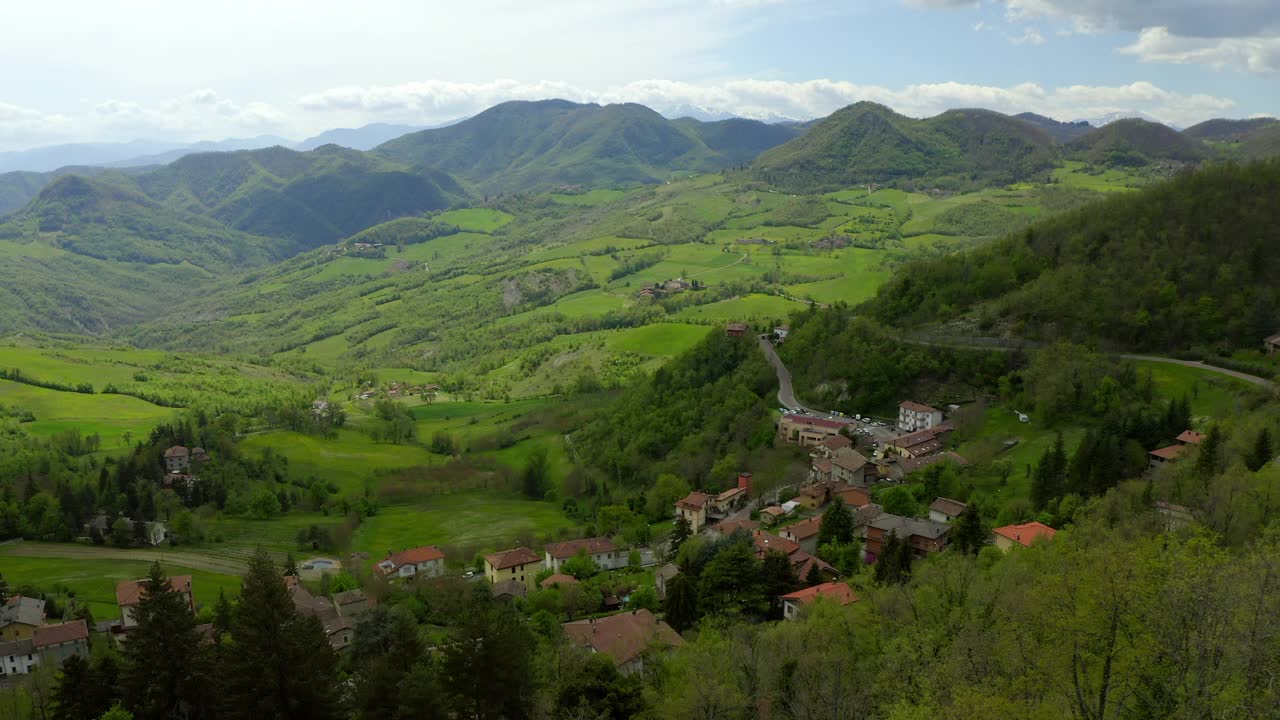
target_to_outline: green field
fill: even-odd
[[[513,496],[476,492],[432,497],[429,501],[407,506],[386,507],[376,516],[366,519],[353,538],[353,549],[369,553],[372,559],[380,559],[387,551],[434,544],[473,551],[506,549],[519,535],[557,535],[561,529],[570,529],[573,525],[553,504],[526,500]],[[471,556],[451,557],[450,561],[471,562]]]
[[[1147,361],[1134,361],[1140,370],[1150,370],[1158,393],[1165,398],[1178,398],[1185,395],[1191,402],[1193,416],[1204,419],[1224,418],[1243,410],[1242,395],[1253,390],[1255,386],[1221,374],[1199,368]]]
[[[115,598],[115,586],[121,581],[138,579],[146,576],[151,564],[149,560],[128,560],[93,558],[78,559],[23,556],[19,553],[42,551],[42,545],[37,543],[23,543],[0,548],[0,567],[12,592],[27,583],[47,592],[61,586],[74,593],[78,600],[87,604],[96,621],[119,618],[119,610]],[[195,598],[198,605],[211,606],[221,589],[232,597],[239,592],[240,578],[234,575],[206,571],[168,564],[161,561],[165,571],[171,575],[192,575]]]
[[[512,221],[515,217],[500,210],[485,208],[469,208],[451,211],[438,215],[438,220],[455,225],[465,231],[484,233],[491,233]]]
[[[677,355],[690,348],[706,336],[708,330],[707,326],[673,323],[660,323],[641,327],[609,335],[605,345],[612,350],[631,352],[647,355],[667,357]]]
[[[681,320],[721,322],[762,320],[767,321],[784,320],[792,313],[805,308],[804,304],[773,295],[753,294],[742,297],[699,306],[685,308],[675,315],[675,319]]]
[[[164,408],[130,396],[74,393],[47,389],[10,381],[0,381],[0,404],[24,408],[34,413],[37,421],[23,424],[22,428],[33,436],[46,437],[76,428],[84,436],[96,434],[100,436],[102,449],[120,448],[128,444],[125,439],[126,434],[133,438],[142,438],[156,425],[174,417],[176,411],[171,408]]]
[[[601,189],[594,189],[583,193],[575,194],[552,193],[551,197],[555,202],[568,205],[591,206],[605,205],[622,197],[627,193],[621,190]]]
[[[340,494],[361,490],[373,471],[402,468],[433,463],[433,455],[418,446],[373,442],[366,433],[344,428],[335,440],[293,432],[274,432],[248,436],[241,444],[246,453],[260,453],[268,447],[288,458],[290,472],[302,477],[315,476],[338,485]]]

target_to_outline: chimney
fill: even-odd
[[[750,493],[750,489],[752,477],[752,474],[748,472],[738,474],[738,488],[743,489]]]

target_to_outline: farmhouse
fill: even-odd
[[[1192,430],[1185,430],[1179,434],[1175,440],[1180,445],[1199,445],[1205,438],[1205,434]]]
[[[704,493],[695,491],[675,503],[675,515],[688,521],[692,532],[696,534],[707,523],[707,515],[711,502],[711,497]]]
[[[966,511],[967,507],[965,503],[947,498],[939,497],[929,506],[929,519],[935,522],[944,523],[948,523],[961,515]]]
[[[132,581],[127,581],[119,583],[116,588],[117,603],[121,610],[123,629],[127,630],[138,625],[133,614],[146,591],[145,587],[147,579]],[[192,589],[192,576],[188,575],[168,577],[165,581],[169,588],[182,594],[192,614],[197,614]]]
[[[714,529],[722,535],[727,536],[732,534],[740,530],[751,532],[761,527],[761,522],[748,519],[739,519],[735,520],[727,520],[716,525]]]
[[[503,581],[517,581],[527,590],[534,589],[536,574],[542,564],[542,558],[528,548],[521,547],[506,551],[485,555],[485,576],[495,587]]]
[[[380,575],[390,578],[407,578],[422,575],[426,577],[435,577],[445,573],[445,554],[436,546],[426,546],[406,550],[396,553],[388,553],[387,557],[376,565],[374,571]]]
[[[668,625],[646,609],[638,609],[626,613],[571,622],[562,625],[563,632],[570,640],[594,653],[599,653],[609,656],[622,674],[629,675],[643,670],[645,657],[651,653],[658,653],[683,644],[683,639]]]
[[[1185,450],[1187,446],[1182,444],[1176,444],[1170,446],[1159,448],[1148,453],[1150,467],[1156,467],[1176,460]]]
[[[771,526],[775,524],[780,520],[787,515],[787,511],[783,507],[775,505],[764,508],[760,511],[759,515],[761,523],[766,526]]]
[[[43,625],[46,619],[46,602],[42,599],[27,597],[20,594],[10,596],[0,611],[0,641],[30,640],[39,626]]]
[[[346,650],[351,644],[354,632],[354,626],[351,620],[342,616],[333,604],[326,599],[317,597],[311,594],[296,576],[284,576],[283,581],[299,614],[316,618],[323,626],[328,642],[333,649],[340,652]]]
[[[1047,541],[1051,541],[1056,534],[1056,530],[1037,521],[1027,523],[1000,527],[992,530],[992,541],[996,547],[1006,552],[1015,545],[1030,547],[1033,543],[1042,538]]]
[[[891,452],[906,458],[917,458],[936,454],[941,451],[944,445],[945,434],[950,430],[944,427],[935,427],[902,435],[886,443],[885,448],[887,452]]]
[[[783,416],[779,422],[779,437],[785,441],[808,447],[815,446],[828,437],[839,434],[840,429],[844,427],[846,423],[803,415],[788,414]]]
[[[910,518],[884,513],[866,525],[866,543],[864,552],[869,559],[878,558],[888,540],[890,534],[896,535],[900,539],[906,541],[911,548],[915,557],[922,558],[930,554],[942,551],[947,545],[947,535],[950,529],[950,525],[923,518]]]
[[[581,552],[585,553],[600,568],[608,570],[620,568],[626,566],[626,557],[624,552],[615,546],[611,540],[605,537],[595,537],[556,543],[545,546],[545,553],[543,567],[558,573],[564,562]]]
[[[843,606],[856,602],[860,599],[846,583],[840,582],[826,582],[808,588],[784,595],[779,597],[783,602],[784,618],[788,620],[794,620],[798,618],[800,613],[803,608],[821,598],[831,601]]]
[[[727,324],[726,329],[726,335],[733,337],[742,337],[746,335],[748,327],[745,323],[739,322],[732,322]]]
[[[36,628],[32,642],[41,662],[49,665],[60,666],[65,659],[74,655],[86,658],[90,655],[88,626],[84,620],[75,620],[58,624],[46,625]]]
[[[943,415],[942,411],[927,405],[908,400],[901,403],[899,409],[898,421],[897,425],[899,430],[909,433],[933,428],[943,424]]]
[[[1266,354],[1270,355],[1280,351],[1280,334],[1277,334],[1267,337],[1263,341],[1263,349]]]
[[[169,473],[181,473],[186,471],[190,466],[191,454],[187,447],[176,445],[167,449],[164,454],[166,469]]]

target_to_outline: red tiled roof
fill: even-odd
[[[680,646],[684,641],[672,628],[644,608],[633,611],[591,620],[580,620],[562,625],[563,630],[569,638],[600,653],[609,655],[619,667],[638,657],[651,646]]]
[[[868,491],[862,488],[854,487],[843,488],[835,493],[840,496],[844,504],[856,507],[860,507],[870,502],[870,495]]]
[[[1051,541],[1056,534],[1056,530],[1037,521],[1027,523],[1007,526],[993,529],[993,533],[1004,537],[1029,547],[1037,539],[1042,537]]]
[[[485,559],[494,569],[499,570],[541,561],[538,555],[528,548],[523,547],[486,555]]]
[[[1184,445],[1174,445],[1157,449],[1149,452],[1150,455],[1166,460],[1171,460],[1177,458],[1184,450]]]
[[[424,563],[442,559],[446,556],[437,546],[425,546],[405,550],[398,553],[394,553],[376,566],[376,570],[385,574],[389,574],[406,565]],[[387,569],[385,565],[388,561],[392,564]]]
[[[742,487],[735,487],[718,494],[715,498],[715,500],[721,502],[733,499],[739,495],[747,493],[747,489]]]
[[[787,527],[780,530],[790,539],[799,542],[816,535],[819,533],[822,520],[822,516],[816,516]]]
[[[813,483],[801,488],[800,492],[802,496],[807,496],[813,498],[824,498],[827,494],[827,488],[821,484],[817,483]]]
[[[742,519],[738,520],[728,520],[720,523],[714,528],[723,535],[730,535],[734,532],[740,529],[748,531],[752,531],[761,527],[760,522],[748,519]]]
[[[936,408],[913,401],[908,400],[901,403],[900,407],[904,409],[916,412],[929,413],[939,412]]]
[[[869,462],[867,458],[855,450],[847,448],[839,450],[831,461],[833,465],[840,467],[851,472],[855,472],[863,468]]]
[[[540,586],[543,590],[558,584],[561,585],[571,585],[578,584],[579,581],[571,575],[557,573],[549,576],[540,582]]]
[[[32,639],[34,646],[38,648],[79,640],[87,640],[89,635],[87,625],[83,619],[57,624],[40,626],[35,628]]]
[[[790,556],[800,549],[799,543],[758,529],[753,534],[753,540],[758,556],[763,557],[770,552],[780,552],[785,555]]]
[[[1191,430],[1184,430],[1176,439],[1179,443],[1190,444],[1199,444],[1204,439],[1205,435],[1199,432]]]
[[[138,604],[143,594],[145,580],[124,581],[117,585],[116,596],[118,605],[124,607]],[[187,575],[167,577],[169,587],[179,592],[190,594],[192,590],[192,576]]]
[[[705,508],[712,498],[708,494],[696,491],[690,494],[676,503],[677,507],[690,510],[700,510]]]
[[[798,591],[780,596],[780,599],[793,601],[799,604],[809,604],[819,597],[825,597],[833,600],[842,605],[846,605],[860,601],[859,596],[844,582],[829,582],[820,584]]]
[[[568,541],[552,544],[545,546],[546,552],[556,559],[564,559],[574,557],[580,550],[584,550],[589,555],[617,551],[616,547],[607,537],[595,537]]]
[[[852,447],[853,443],[850,439],[842,435],[836,434],[823,439],[819,444],[828,449],[834,451],[839,449]]]
[[[807,425],[831,429],[840,429],[847,424],[837,421],[803,415],[788,414],[784,416],[784,420],[799,425]]]
[[[770,506],[765,508],[760,511],[761,514],[767,514],[774,517],[779,517],[785,515],[787,511],[783,508],[775,505],[776,506]]]
[[[838,570],[821,559],[802,551],[797,551],[790,556],[791,563],[797,577],[801,579],[807,578],[813,567],[817,567],[820,573],[825,573],[831,576],[839,576],[840,574]]]

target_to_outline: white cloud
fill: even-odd
[[[1136,41],[1131,45],[1121,48],[1120,52],[1137,56],[1144,62],[1183,64],[1204,64],[1219,69],[1229,68],[1258,73],[1271,73],[1280,72],[1280,37],[1230,38],[1191,38],[1174,35],[1165,27],[1143,29]]]
[[[1027,28],[1023,34],[1019,36],[1009,36],[1010,42],[1015,45],[1034,45],[1036,46],[1044,44],[1045,39],[1041,33],[1035,28]]]

